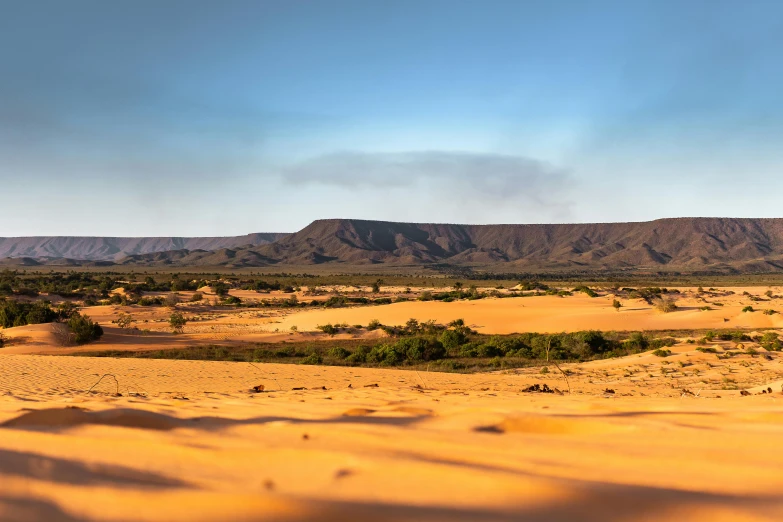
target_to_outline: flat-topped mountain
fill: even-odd
[[[673,218],[646,222],[622,223],[497,225],[420,224],[346,219],[317,220],[301,230],[270,243],[240,248],[227,247],[209,251],[194,251],[185,247],[177,251],[131,256],[118,261],[123,264],[242,267],[247,266],[330,264],[374,264],[417,265],[437,263],[480,266],[503,265],[512,270],[580,269],[589,270],[645,268],[686,270],[727,269],[751,272],[783,271],[783,219],[723,218]]]
[[[25,258],[49,260],[62,258],[89,261],[114,261],[129,256],[182,249],[193,250],[214,250],[223,248],[252,247],[263,245],[286,236],[280,233],[254,233],[242,236],[224,237],[97,237],[62,236],[36,237],[0,237],[0,258]]]

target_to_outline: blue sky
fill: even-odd
[[[631,221],[678,216],[779,217],[783,156],[783,1],[427,1],[165,1],[0,1],[0,235],[231,235],[259,231],[293,231],[318,218],[346,217],[408,221],[480,223]]]

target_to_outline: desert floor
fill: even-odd
[[[647,354],[563,366],[567,380],[553,364],[546,375],[536,368],[471,375],[385,369],[220,362],[37,356],[71,350],[55,346],[48,324],[4,330],[14,343],[0,353],[0,520],[194,521],[199,520],[551,520],[555,521],[706,520],[714,521],[779,520],[783,517],[783,359],[779,352],[742,353],[729,358],[694,350],[698,346],[681,342],[666,359]],[[724,302],[720,310],[700,311],[701,296],[683,296],[680,311],[660,315],[640,299],[615,312],[608,297],[534,297],[443,303],[415,302],[320,311],[286,312],[188,310],[188,314],[216,314],[189,324],[181,337],[165,332],[165,309],[134,310],[151,328],[144,336],[122,332],[110,323],[122,307],[97,307],[86,311],[106,326],[107,334],[89,349],[189,346],[197,342],[303,338],[317,334],[282,332],[285,327],[336,322],[361,323],[376,318],[387,324],[402,323],[411,317],[441,321],[462,317],[486,333],[593,329],[760,328],[781,326],[780,315],[741,312],[747,301],[758,309],[775,308],[776,301],[753,301],[735,289],[736,294],[710,300]],[[557,393],[523,392],[534,384],[546,384]]]
[[[418,520],[779,520],[783,513],[783,451],[783,405],[781,361],[758,358],[749,366],[735,360],[710,362],[716,372],[732,373],[737,381],[752,381],[763,369],[767,382],[749,389],[750,395],[709,386],[648,368],[642,384],[633,380],[629,367],[662,364],[645,354],[626,359],[571,365],[570,395],[521,392],[536,382],[565,390],[563,376],[530,372],[463,375],[392,370],[241,363],[5,355],[0,360],[0,520]],[[258,384],[266,386],[262,394],[248,391]]]

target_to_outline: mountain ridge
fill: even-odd
[[[221,248],[235,248],[245,246],[259,246],[284,237],[285,233],[252,233],[241,236],[209,237],[180,237],[172,236],[150,237],[61,236],[36,236],[0,237],[0,259],[5,258],[15,259],[28,258],[42,260],[65,259],[88,261],[115,261],[132,255],[147,254],[183,249],[194,250],[213,250]]]
[[[428,223],[409,223],[348,219],[332,219],[316,220],[301,230],[269,243],[250,247],[197,250],[181,249],[175,252],[137,255],[118,260],[120,264],[245,267],[258,267],[278,265],[377,265],[413,265],[444,264],[474,266],[500,265],[516,270],[548,270],[552,269],[609,270],[674,268],[692,271],[716,268],[755,272],[783,271],[783,218],[665,218],[647,222],[601,223],[468,225]]]

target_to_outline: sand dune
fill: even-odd
[[[489,334],[505,334],[523,332],[553,332],[587,330],[591,329],[621,331],[644,330],[727,328],[783,328],[783,314],[766,315],[760,312],[750,313],[741,312],[744,307],[750,305],[763,309],[759,304],[740,294],[712,300],[721,302],[723,306],[712,306],[710,311],[699,310],[707,303],[688,294],[677,301],[680,309],[673,313],[663,314],[642,299],[625,300],[619,312],[612,307],[613,296],[592,298],[579,295],[569,297],[545,296],[446,302],[404,302],[378,307],[359,307],[348,309],[314,310],[287,315],[277,326],[283,331],[295,325],[300,331],[315,330],[318,325],[341,323],[366,325],[375,318],[388,325],[401,325],[411,318],[421,321],[434,320],[442,325],[460,317],[479,332]],[[774,307],[776,303],[770,302],[765,306]],[[778,306],[783,312],[783,302]]]
[[[648,355],[572,367],[571,395],[522,393],[521,389],[544,378],[531,370],[513,374],[467,375],[358,368],[308,367],[290,365],[3,355],[0,392],[0,520],[484,520],[777,520],[783,513],[780,437],[783,433],[783,396],[777,382],[774,392],[741,397],[739,391],[713,389],[684,397],[668,375],[649,378],[643,387],[624,374],[630,366],[664,364]],[[752,380],[759,369],[721,361],[739,379]],[[781,376],[780,360],[755,359],[770,375]],[[564,388],[562,377],[545,376],[550,386]],[[264,393],[249,393],[250,387],[265,384]],[[692,351],[672,357],[707,357]],[[616,393],[602,393],[610,385]]]

